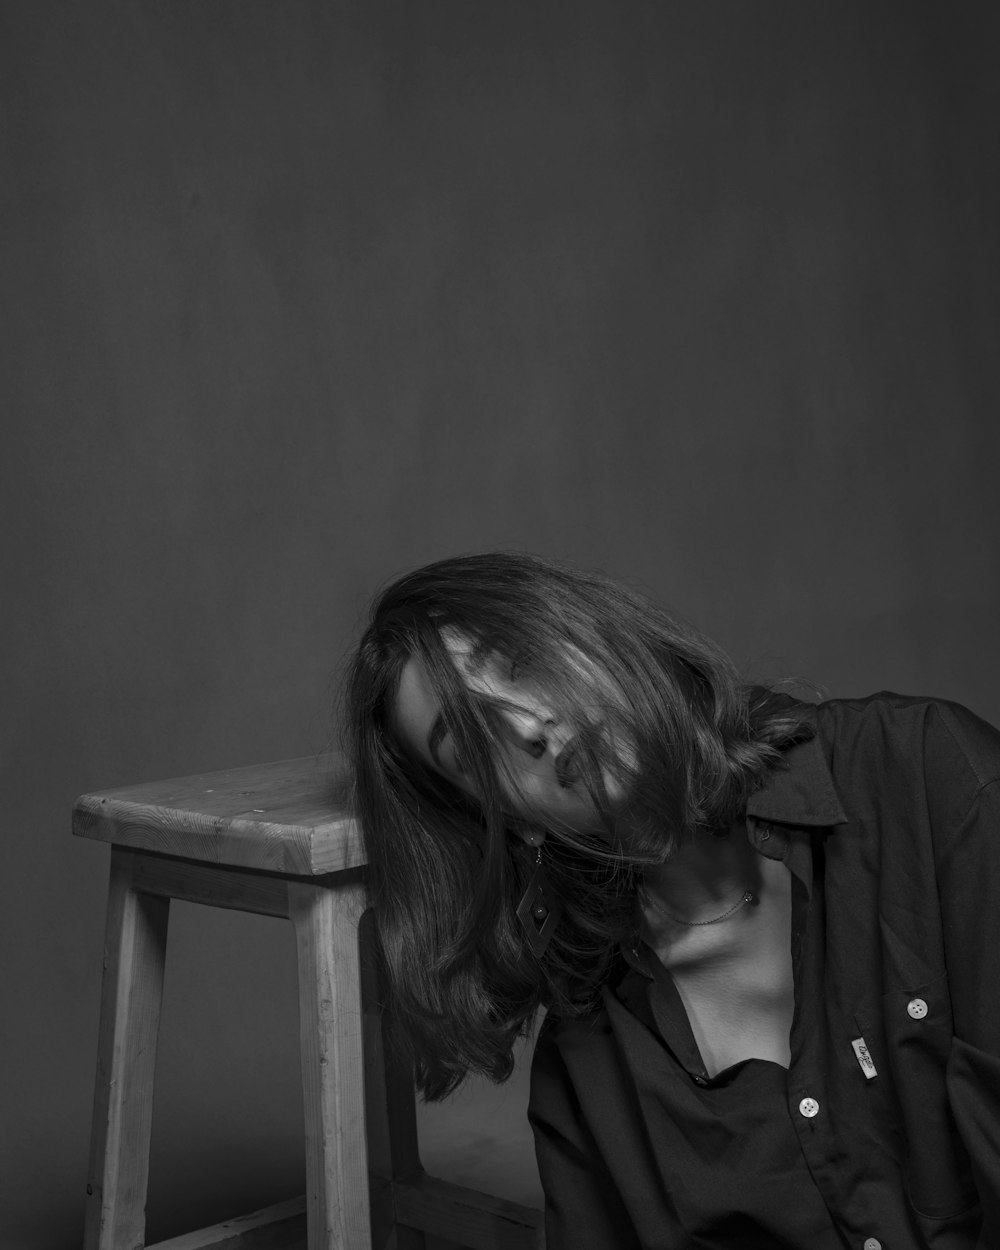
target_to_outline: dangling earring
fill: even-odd
[[[540,959],[547,947],[553,932],[562,914],[563,909],[561,901],[553,894],[547,882],[542,864],[542,850],[540,842],[536,847],[535,866],[524,893],[516,909],[516,914],[524,932],[529,946],[535,957]]]

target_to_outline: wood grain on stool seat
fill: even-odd
[[[313,876],[365,865],[360,829],[348,806],[349,785],[343,761],[334,756],[295,759],[125,787],[81,796],[73,810],[73,834],[123,846],[202,861],[291,874]]]

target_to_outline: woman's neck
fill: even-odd
[[[647,868],[644,873],[643,892],[649,902],[647,917],[652,922],[654,916],[668,924],[667,917],[674,917],[682,924],[697,925],[712,921],[740,899],[745,890],[757,891],[759,880],[759,859],[748,842],[742,821],[734,825],[725,836],[694,835],[665,863]],[[654,923],[653,928],[663,927]]]

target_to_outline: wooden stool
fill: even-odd
[[[422,1170],[418,1154],[412,1074],[387,1058],[365,910],[364,855],[359,829],[346,806],[344,772],[334,761],[306,758],[84,795],[74,806],[73,833],[112,844],[101,1015],[84,1248],[88,1250],[138,1250],[145,1245],[145,1213],[155,1058],[171,898],[289,918],[296,932],[300,1011],[300,1046],[305,1118],[307,1193],[305,1197],[161,1243],[160,1250],[306,1246],[311,1250],[421,1250],[427,1233],[479,1250],[543,1248],[540,1212],[429,1177]]]

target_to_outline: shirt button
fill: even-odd
[[[863,1242],[863,1250],[882,1250],[881,1242],[877,1238],[869,1237]]]
[[[700,1074],[696,1074],[692,1077],[695,1083],[700,1086],[705,1086],[707,1083],[707,1077]]]
[[[928,1008],[926,1002],[920,998],[913,998],[907,1005],[907,1011],[910,1017],[914,1019],[922,1019],[928,1014]]]
[[[798,1107],[801,1114],[807,1118],[813,1118],[819,1113],[819,1105],[817,1101],[809,1096],[801,1100]]]

